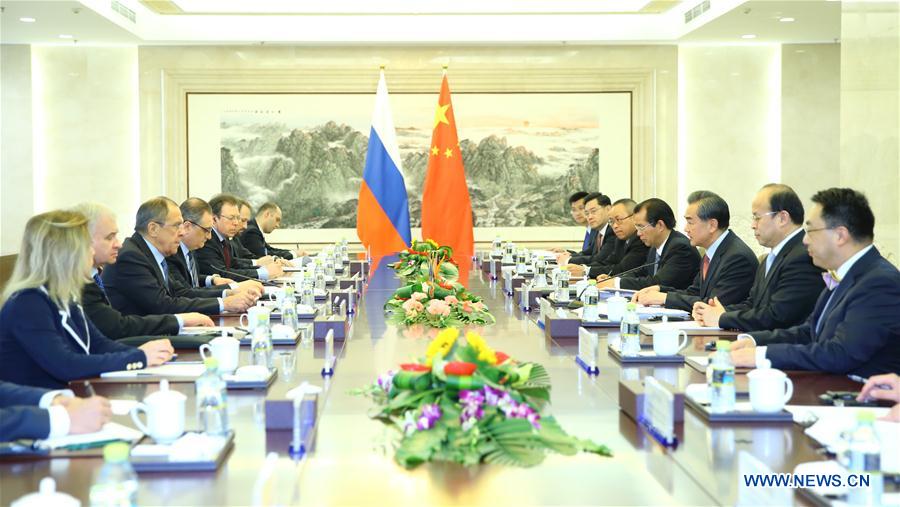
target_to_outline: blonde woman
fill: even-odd
[[[120,344],[105,337],[86,317],[80,303],[83,286],[89,281],[93,254],[85,216],[73,211],[52,211],[32,217],[26,225],[22,246],[12,275],[0,298],[0,379],[20,384],[52,388],[60,387],[73,380],[95,376],[108,371],[139,369],[162,364],[171,358],[173,350],[168,339],[151,341],[137,348]]]

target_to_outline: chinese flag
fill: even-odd
[[[473,253],[473,217],[456,127],[447,77],[444,75],[433,125],[433,132],[421,206],[423,239],[432,239],[439,244],[452,247],[454,252],[454,261],[460,268],[460,282],[466,285],[468,271]]]

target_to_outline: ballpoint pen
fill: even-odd
[[[86,380],[84,382],[84,387],[86,391],[88,397],[92,397],[96,395],[96,394],[90,382]]]

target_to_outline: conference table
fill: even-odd
[[[381,267],[372,276],[352,322],[347,340],[334,343],[337,360],[333,377],[321,377],[325,349],[321,342],[297,344],[295,369],[281,372],[269,390],[228,391],[228,412],[236,443],[228,458],[216,472],[140,473],[139,505],[521,505],[733,505],[738,501],[739,467],[738,453],[745,450],[776,472],[792,472],[797,464],[827,458],[799,425],[790,423],[708,424],[688,407],[676,428],[679,444],[675,449],[664,447],[618,407],[619,380],[654,376],[683,388],[688,384],[705,382],[705,376],[688,366],[624,367],[603,352],[597,376],[590,376],[575,363],[577,341],[548,339],[533,314],[522,312],[494,281],[476,268],[469,271],[469,288],[486,301],[497,323],[480,329],[490,345],[516,359],[544,364],[553,381],[550,411],[568,433],[607,445],[615,455],[609,458],[586,454],[571,456],[548,455],[543,464],[530,468],[485,465],[469,468],[447,464],[426,464],[409,471],[393,462],[394,431],[367,417],[371,402],[350,391],[372,383],[379,374],[422,355],[435,331],[420,328],[402,329],[386,323],[382,307],[399,283],[390,271]],[[54,477],[58,488],[88,504],[89,487],[103,459],[95,458],[0,459],[0,504],[6,505],[27,492],[36,491],[41,477]],[[300,460],[289,457],[290,431],[265,431],[265,399],[284,399],[286,391],[305,381],[324,387],[319,399],[314,449]],[[817,396],[826,390],[859,390],[859,385],[840,375],[789,372],[795,386],[792,404],[817,405]],[[97,383],[96,393],[110,398],[139,400],[159,388],[155,383]],[[193,383],[173,383],[170,387],[187,395],[187,427],[196,421]],[[260,478],[268,453],[278,453],[265,478]],[[699,342],[682,352],[687,355],[707,355]],[[197,352],[181,351],[179,360],[199,359]],[[236,317],[220,317],[220,325],[236,325]],[[242,364],[249,362],[249,350],[242,348]],[[793,502],[804,505],[807,499],[795,493]],[[129,417],[116,416],[114,420],[131,425]],[[738,388],[746,384],[746,375],[738,375]],[[601,348],[610,333],[601,330]]]

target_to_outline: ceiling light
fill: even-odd
[[[22,17],[18,19],[22,22],[28,23],[32,23],[36,22],[36,19],[32,17]]]
[[[757,36],[754,34],[746,34],[741,36],[743,40],[744,39],[755,39]]]
[[[779,19],[780,22],[787,23],[794,22],[795,20],[795,18],[791,17],[783,17]]]
[[[67,34],[60,34],[58,37],[61,39],[72,39],[73,37],[73,35]]]

